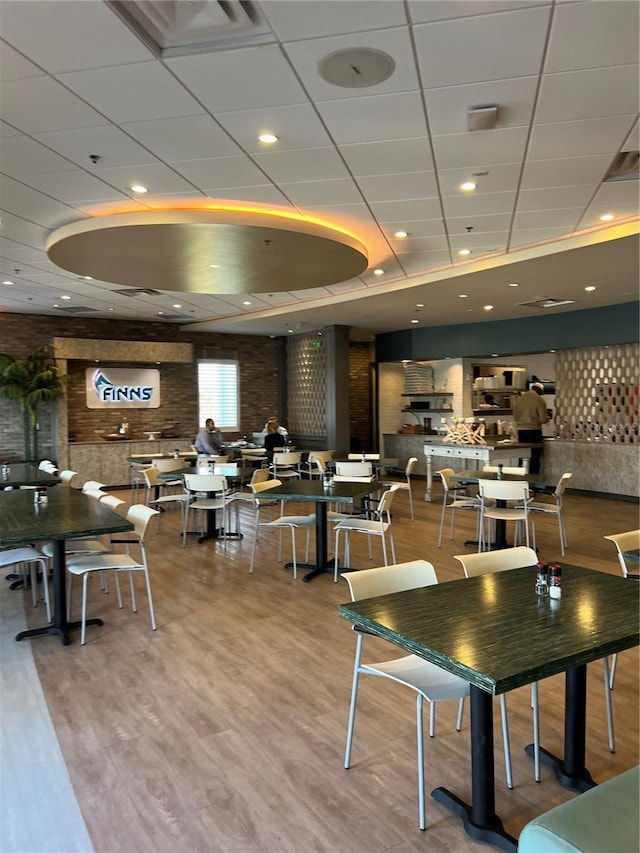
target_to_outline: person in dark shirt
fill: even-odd
[[[274,449],[283,448],[287,438],[278,432],[278,422],[277,418],[271,418],[264,427],[266,432],[264,442],[264,446],[267,452],[269,462],[272,462]]]

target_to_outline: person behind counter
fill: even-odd
[[[542,444],[542,425],[548,422],[549,416],[545,403],[542,397],[544,390],[542,383],[533,382],[529,390],[520,395],[515,401],[513,408],[513,414],[517,429],[518,441],[525,443]],[[539,474],[542,448],[533,447],[531,453],[529,472],[533,474]]]
[[[224,443],[224,439],[222,434],[216,427],[213,419],[210,418],[205,421],[205,427],[200,430],[194,442],[194,446],[199,454],[214,455],[219,455]]]

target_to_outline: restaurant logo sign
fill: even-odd
[[[88,368],[86,372],[86,396],[88,408],[158,408],[160,404],[160,390],[159,371],[155,369]]]

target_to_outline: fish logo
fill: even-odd
[[[135,385],[114,385],[100,368],[93,374],[93,386],[96,394],[102,403],[147,403],[152,399],[153,391],[153,386]]]

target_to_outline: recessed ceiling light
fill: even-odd
[[[458,298],[468,298],[468,294],[462,293],[457,295],[460,297]]]
[[[459,188],[463,191],[468,192],[475,190],[477,188],[477,184],[472,181],[466,181],[461,184]]]
[[[67,295],[62,295],[59,297],[63,300],[71,300],[71,296]]]
[[[557,351],[554,349],[549,350],[550,353],[554,353]]]
[[[173,308],[178,309],[182,308],[182,304],[176,303],[175,302],[172,306]]]
[[[109,312],[116,310],[112,307],[110,307],[109,306],[108,311],[111,311]]]
[[[159,316],[164,316],[165,312],[163,311],[158,311],[157,314]]]
[[[278,137],[271,133],[263,133],[258,136],[259,141],[265,144],[272,144],[278,141]]]
[[[498,357],[498,353],[492,353],[491,356],[495,358]]]
[[[423,303],[416,303],[416,308],[421,308],[425,307]]]
[[[379,276],[383,275],[385,271],[381,268],[376,268],[378,269],[374,269],[373,273],[374,275]]]
[[[10,280],[5,280],[1,283],[4,285],[9,286],[13,286],[14,284],[14,282]]]
[[[411,318],[411,323],[414,324],[418,324],[419,322],[420,321],[416,318],[412,319]]]
[[[221,267],[221,265],[219,264],[211,263],[207,265],[209,266],[207,267],[215,269],[220,269]]]
[[[458,254],[462,256],[467,256],[471,254],[471,250],[467,248],[465,248],[458,251]]]
[[[394,236],[399,239],[404,239],[408,237],[408,232],[407,232],[403,230],[398,230],[400,231],[395,232]]]
[[[594,286],[587,286],[583,289],[587,292],[592,292],[596,290],[597,288]]]
[[[292,329],[288,329],[288,333],[293,334],[294,332],[294,330]]]
[[[248,300],[244,300],[242,304],[246,306],[250,306],[252,303],[252,302]]]
[[[53,306],[54,308],[58,308],[61,306],[57,303],[54,303]]]
[[[79,280],[90,281],[94,279],[90,276],[79,276]]]
[[[521,286],[517,283],[512,283],[514,282],[508,284],[509,287],[518,287]]]
[[[600,221],[610,221],[614,219],[614,214],[610,213],[608,213],[600,216]]]
[[[139,184],[135,184],[130,186],[130,190],[134,192],[139,194],[143,194],[148,192],[148,188],[143,185]]]
[[[494,306],[490,304],[486,304],[488,305],[484,305],[483,308],[485,311],[489,311],[493,310]]]

